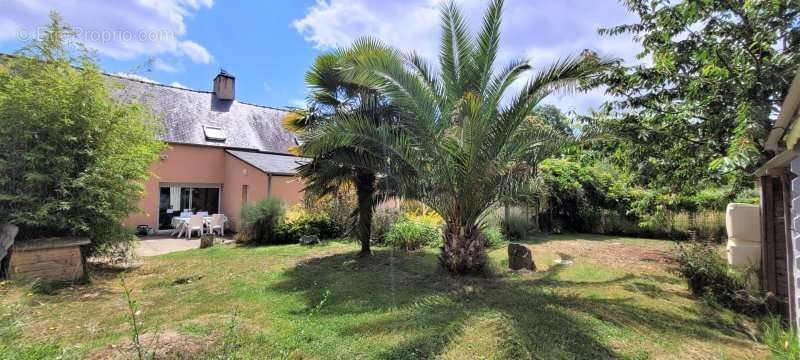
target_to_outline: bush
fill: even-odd
[[[692,293],[702,298],[709,299],[722,306],[746,314],[757,314],[762,313],[766,310],[765,299],[760,295],[749,290],[747,274],[739,272],[731,268],[720,254],[716,245],[706,242],[697,241],[679,244],[676,260],[677,267],[676,271],[687,280],[688,286]]]
[[[427,209],[421,209],[416,211],[409,211],[407,210],[403,212],[402,217],[405,221],[417,222],[439,227],[440,226],[444,225],[444,221],[442,217],[437,213],[431,210]]]
[[[305,192],[303,203],[301,209],[311,212],[325,212],[334,222],[345,233],[352,231],[354,224],[352,216],[353,211],[357,206],[355,190],[352,185],[342,185],[334,192],[321,197],[316,193],[312,191]]]
[[[245,204],[240,211],[241,223],[239,239],[245,242],[259,244],[273,244],[280,243],[281,238],[279,235],[278,229],[283,222],[285,211],[284,205],[279,199],[270,197],[253,204]]]
[[[420,222],[406,221],[402,221],[393,225],[387,233],[385,237],[387,245],[408,251],[412,251],[420,249],[427,246],[435,246],[442,242],[442,235],[439,227],[433,225]]]
[[[385,208],[381,209],[377,209],[373,215],[371,237],[372,242],[378,244],[383,244],[386,242],[385,237],[386,235],[392,227],[394,225],[400,221],[402,216],[399,211],[393,208]]]
[[[303,211],[298,216],[288,217],[283,230],[288,242],[298,242],[299,238],[305,235],[315,235],[322,239],[334,239],[342,236],[344,229],[327,214],[323,212],[311,213]]]
[[[497,227],[493,226],[490,226],[483,229],[483,234],[486,239],[486,247],[491,248],[498,247],[506,243],[505,237],[503,235],[501,230]]]
[[[502,229],[506,237],[511,240],[523,240],[527,238],[527,236],[534,232],[535,228],[532,226],[531,221],[524,216],[512,214],[510,214],[507,219],[502,220]]]
[[[121,220],[135,210],[150,173],[149,168],[165,145],[156,139],[159,127],[152,112],[140,105],[120,102],[111,95],[111,87],[89,52],[73,52],[74,35],[55,13],[41,40],[35,40],[13,57],[4,57],[0,62],[0,172],[0,224],[8,222],[21,227],[17,240],[54,236],[89,236],[92,241],[92,250],[106,249],[105,242],[125,243],[136,238],[120,225]]]

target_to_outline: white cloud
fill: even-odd
[[[179,51],[187,55],[190,59],[196,63],[208,64],[214,59],[209,52],[204,48],[198,44],[192,41],[181,41],[178,45]]]
[[[402,49],[414,49],[427,56],[435,54],[437,40],[431,36],[437,33],[439,13],[437,4],[429,0],[413,0],[398,2],[358,0],[317,0],[316,4],[311,7],[305,17],[295,20],[292,25],[307,41],[322,49],[327,49],[345,46],[362,36],[376,37]]]
[[[181,67],[174,65],[171,64],[166,62],[160,58],[155,58],[153,61],[153,67],[157,70],[173,73],[178,72],[182,70]]]
[[[640,46],[627,36],[608,38],[597,35],[597,29],[631,22],[637,20],[616,0],[553,1],[549,0],[507,0],[505,6],[500,53],[498,57],[498,65],[515,58],[529,58],[536,68],[550,63],[557,58],[590,49],[604,55],[619,57],[630,63],[637,62],[635,56],[640,50]],[[439,0],[378,1],[362,0],[318,0],[302,18],[295,20],[292,25],[307,41],[322,50],[349,45],[354,40],[363,36],[371,36],[379,38],[398,48],[417,50],[435,64],[440,34]],[[606,98],[601,89],[589,93],[555,97],[546,100],[561,107],[566,111],[573,109],[581,113],[599,105]],[[459,0],[459,4],[464,11],[473,32],[477,31],[488,2],[477,0]],[[520,81],[514,88],[519,88],[525,81]]]
[[[191,89],[191,88],[179,82],[175,81],[171,83],[170,82],[170,86],[180,88],[187,89]]]
[[[112,74],[113,75],[121,77],[140,81],[150,83],[157,84],[161,84],[157,81],[152,79],[138,74],[125,72],[117,72]]]
[[[193,61],[201,63],[209,63],[213,58],[206,49],[196,43],[186,39],[186,19],[196,12],[213,6],[213,0],[132,0],[118,1],[96,0],[66,0],[58,1],[36,0],[5,0],[0,3],[0,41],[17,40],[27,40],[34,36],[49,22],[48,15],[50,11],[56,11],[62,15],[67,23],[76,29],[80,40],[99,53],[116,59],[129,60],[141,55],[149,56],[168,53],[189,57]]]

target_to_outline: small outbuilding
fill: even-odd
[[[783,102],[780,113],[765,143],[765,148],[774,152],[775,156],[763,165],[756,173],[760,190],[761,242],[761,287],[772,295],[770,302],[779,313],[786,318],[793,327],[797,327],[800,322],[797,309],[798,299],[797,289],[800,282],[800,231],[800,177],[800,147],[797,142],[800,138],[800,121],[798,121],[798,108],[800,108],[800,72],[797,73]]]

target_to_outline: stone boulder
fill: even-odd
[[[514,243],[510,243],[508,246],[508,258],[509,268],[513,270],[519,270],[524,269],[532,271],[536,271],[536,268],[531,251],[525,246],[520,244]]]
[[[317,235],[304,235],[299,239],[299,243],[302,245],[311,245],[318,244],[320,241]]]
[[[10,262],[9,256],[11,247],[14,243],[14,240],[18,232],[18,227],[12,224],[4,224],[0,229],[0,279],[4,279],[8,277],[9,266]]]
[[[18,232],[18,227],[12,224],[4,224],[0,229],[0,260],[4,259],[8,252],[8,250],[12,247],[15,238]]]
[[[215,240],[215,236],[212,234],[205,234],[201,236],[200,243],[200,247],[201,249],[210,247],[214,246]]]

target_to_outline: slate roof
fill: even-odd
[[[113,88],[112,93],[122,101],[138,101],[150,106],[165,127],[160,139],[169,143],[192,144],[275,153],[288,154],[288,149],[296,145],[296,137],[282,126],[282,120],[287,110],[244,103],[235,100],[229,101],[216,99],[212,92],[187,89],[152,83],[110,75],[106,75],[120,85]],[[220,127],[224,130],[226,137],[225,141],[206,140],[202,125]]]
[[[295,175],[297,166],[307,163],[309,159],[293,156],[281,155],[246,151],[234,150],[225,150],[229,153],[239,159],[267,173],[281,175]]]

